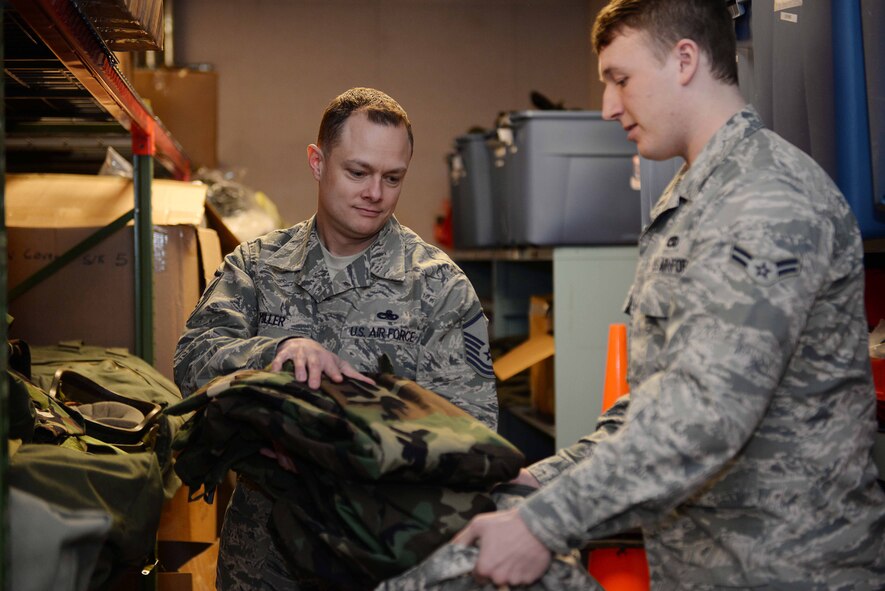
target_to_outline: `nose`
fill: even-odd
[[[382,180],[381,175],[371,175],[368,179],[364,187],[363,198],[373,202],[380,200],[382,196]]]
[[[621,117],[623,110],[621,102],[616,89],[610,84],[606,84],[604,90],[602,100],[602,115],[605,120],[616,120]]]

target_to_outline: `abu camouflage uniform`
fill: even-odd
[[[435,393],[388,373],[372,374],[374,385],[348,379],[337,385],[325,377],[316,391],[297,381],[291,371],[246,370],[215,379],[166,413],[175,415],[197,410],[176,438],[176,471],[190,488],[192,498],[199,489],[208,500],[230,468],[247,477],[267,494],[273,506],[268,527],[300,584],[315,578],[320,588],[363,589],[413,566],[454,535],[476,514],[496,509],[487,491],[496,483],[514,478],[525,460],[521,453],[494,431]],[[282,470],[275,461],[261,455],[262,447],[286,451],[298,469],[295,474]]]
[[[630,293],[629,404],[626,419],[615,435],[584,442],[530,469],[546,485],[523,504],[519,512],[531,531],[550,549],[562,552],[591,540],[642,526],[654,590],[708,590],[729,588],[825,590],[885,590],[885,495],[878,486],[871,452],[876,428],[863,299],[862,244],[853,215],[835,185],[810,158],[763,126],[755,110],[747,107],[715,134],[691,167],[680,172],[654,208],[652,222],[640,238],[640,260]]]
[[[476,295],[466,276],[448,257],[391,218],[367,251],[334,278],[329,276],[313,219],[239,246],[224,262],[188,321],[175,355],[175,379],[185,396],[214,378],[243,368],[263,368],[271,362],[280,343],[290,337],[310,337],[363,372],[375,370],[378,357],[384,353],[393,361],[393,372],[443,396],[494,429],[497,422],[497,402],[488,346],[487,323]],[[270,539],[265,523],[271,505],[260,492],[238,485],[225,518],[219,564],[219,587],[225,589],[234,584],[224,571],[237,571],[236,577],[244,587],[293,588],[280,555]]]

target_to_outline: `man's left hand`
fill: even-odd
[[[465,545],[476,545],[480,550],[474,570],[474,577],[479,581],[491,580],[495,585],[519,585],[530,584],[536,581],[545,573],[551,562],[551,552],[531,533],[518,513],[517,508],[475,516],[468,525],[452,539],[453,543]]]

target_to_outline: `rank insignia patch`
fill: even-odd
[[[757,283],[768,286],[786,277],[798,275],[800,270],[800,261],[794,257],[775,260],[754,256],[741,247],[733,246],[731,254],[732,261],[743,267],[750,278]]]
[[[462,326],[466,361],[479,375],[486,378],[493,379],[494,375],[489,346],[486,340],[485,320],[481,311],[466,323]]]

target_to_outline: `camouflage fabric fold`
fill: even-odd
[[[478,547],[453,544],[446,544],[419,565],[403,574],[385,581],[376,587],[374,591],[498,591],[504,587],[488,583],[480,583],[475,580],[472,573],[479,551]],[[575,555],[554,556],[549,568],[539,580],[532,584],[518,587],[523,591],[603,591],[602,587],[588,574]]]
[[[438,549],[421,563],[405,572],[380,584],[374,591],[497,591],[502,588],[491,583],[480,583],[473,577],[473,571],[478,555],[478,547],[448,543]],[[550,566],[541,578],[534,583],[518,587],[524,591],[603,591],[603,589],[582,564],[580,553],[573,551],[568,554],[554,556]],[[496,487],[491,493],[497,510],[504,510],[515,506],[534,491],[532,487],[507,483]]]
[[[288,372],[246,370],[214,380],[187,399],[165,411],[171,414],[197,411],[179,433],[173,445],[179,451],[175,469],[194,496],[198,490],[210,503],[214,489],[229,468],[234,470],[275,499],[270,529],[294,572],[326,581],[338,588],[364,588],[413,566],[450,538],[476,514],[495,509],[487,491],[496,483],[515,477],[524,460],[522,454],[488,427],[446,400],[410,381],[387,374],[374,374],[375,386],[347,379],[339,385],[324,379],[319,390],[311,390]],[[259,453],[262,448],[282,449],[293,458],[299,474],[288,473]]]

